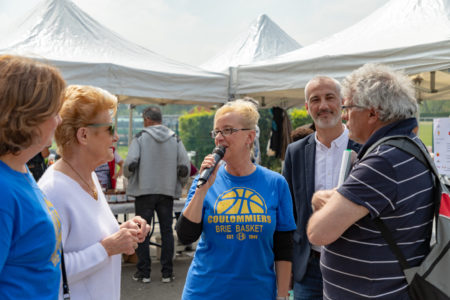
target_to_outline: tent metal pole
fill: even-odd
[[[118,133],[118,113],[119,109],[118,108],[118,104],[117,107],[116,113],[114,119],[114,124],[117,135]],[[116,143],[114,143],[114,146],[116,150],[117,150],[119,142],[119,141],[118,139]],[[118,98],[120,97],[116,96],[118,100]]]
[[[435,87],[436,72],[435,71],[431,71],[430,74],[430,89],[431,93],[435,93],[438,91],[435,88]]]
[[[133,111],[136,105],[130,104],[129,109],[129,120],[128,137],[128,146],[130,146],[132,140],[133,126]]]

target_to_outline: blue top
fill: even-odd
[[[279,174],[257,165],[255,171],[247,176],[236,177],[230,174],[221,166],[213,185],[207,192],[203,205],[203,230],[194,259],[188,272],[182,298],[183,300],[204,299],[233,299],[260,300],[276,298],[276,278],[274,268],[273,237],[275,231],[290,231],[296,228],[293,216],[291,197],[287,183],[283,177]],[[189,193],[186,207],[194,195],[197,180],[194,180]]]
[[[0,299],[57,299],[60,285],[60,244],[61,238],[59,217],[56,211],[40,190],[30,173],[21,173],[14,170],[0,160],[0,189],[1,193],[0,200]]]
[[[428,253],[432,227],[433,215],[433,183],[430,171],[419,161],[396,147],[381,144],[363,159],[360,158],[371,144],[385,136],[403,134],[408,135],[420,144],[420,140],[411,131],[417,123],[414,118],[389,124],[375,132],[364,146],[358,156],[358,160],[344,184],[337,191],[351,201],[368,209],[370,213],[348,228],[341,237],[331,244],[322,248],[321,267],[324,284],[324,296],[336,299],[409,299],[407,293],[407,283],[398,261],[372,220],[377,217],[381,218],[392,233],[394,238],[411,266],[418,266]]]

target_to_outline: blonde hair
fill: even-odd
[[[37,127],[58,112],[61,106],[61,99],[65,86],[65,82],[60,73],[56,68],[24,57],[9,55],[0,55],[0,156],[7,154],[17,154],[38,141],[41,135]]]
[[[241,123],[243,127],[251,129],[256,129],[260,116],[255,105],[247,100],[242,99],[238,99],[233,101],[228,102],[218,109],[215,115],[214,120],[214,125],[217,119],[227,113],[233,112],[239,114]]]
[[[55,138],[58,148],[58,152],[63,156],[65,150],[72,145],[77,142],[76,136],[79,128],[89,125],[96,116],[101,112],[105,110],[111,110],[111,114],[114,115],[117,109],[117,98],[105,90],[97,87],[76,85],[69,85],[65,91],[63,103],[60,114],[62,120],[55,132]]]

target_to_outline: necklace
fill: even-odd
[[[94,199],[97,200],[98,200],[98,195],[96,189],[92,188],[90,184],[85,180],[84,179],[72,166],[68,161],[63,158],[61,159],[72,169],[85,184],[91,189],[93,196]]]

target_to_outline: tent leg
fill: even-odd
[[[128,146],[130,146],[132,140],[133,134],[133,111],[136,105],[130,104],[129,109],[129,120],[128,137]]]

